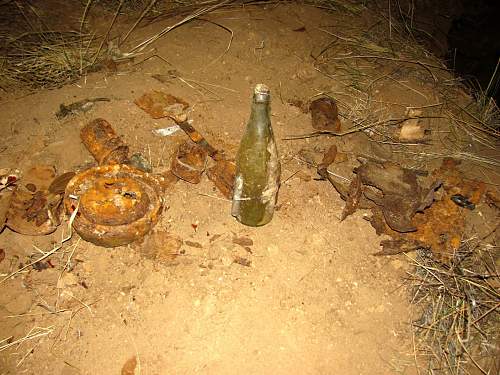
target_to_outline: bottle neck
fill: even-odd
[[[248,125],[248,130],[253,131],[260,133],[267,132],[269,128],[270,123],[269,110],[269,101],[267,96],[266,100],[260,100],[255,94],[252,104],[250,117]]]

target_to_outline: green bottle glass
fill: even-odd
[[[280,165],[270,119],[270,90],[265,84],[257,84],[254,90],[250,118],[240,144],[236,159],[236,172],[232,208],[232,215],[243,224],[255,227],[264,225],[271,221],[274,212],[280,180]]]

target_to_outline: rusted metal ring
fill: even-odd
[[[115,247],[130,243],[142,237],[149,232],[156,223],[163,208],[163,200],[158,182],[152,175],[136,169],[127,165],[105,165],[89,169],[77,175],[70,180],[66,188],[64,201],[66,212],[70,215],[76,208],[75,196],[79,201],[78,212],[73,223],[73,227],[80,236],[85,240],[104,247]]]

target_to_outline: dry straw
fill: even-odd
[[[58,87],[71,82],[90,70],[93,65],[91,58],[96,51],[92,45],[93,37],[79,32],[66,32],[47,31],[43,32],[34,32],[26,33],[8,41],[7,48],[8,52],[0,58],[0,82],[4,88],[8,85],[15,85],[32,88],[51,88]]]
[[[409,274],[408,281],[414,292],[412,301],[421,311],[421,317],[413,323],[416,334],[416,351],[418,359],[423,359],[429,374],[467,374],[474,368],[484,374],[492,374],[495,359],[499,352],[500,294],[498,289],[500,280],[495,261],[495,253],[498,249],[474,239],[464,241],[449,263],[438,262],[429,254],[422,251],[413,262],[413,272]]]

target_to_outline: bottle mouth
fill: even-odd
[[[254,93],[254,100],[257,102],[268,102],[269,100],[270,94],[270,90],[268,86],[264,84],[258,84],[255,86]]]

